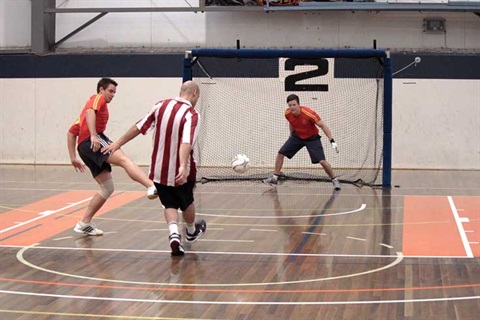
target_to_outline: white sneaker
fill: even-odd
[[[272,176],[261,181],[265,184],[272,186],[276,186],[278,182],[278,178],[274,175],[272,175]]]
[[[158,197],[157,190],[155,186],[155,185],[152,186],[147,189],[147,195],[148,199],[152,200]]]
[[[81,221],[79,221],[74,228],[74,230],[75,232],[93,236],[96,236],[103,235],[103,231],[97,228],[95,224],[90,222],[91,223],[84,223]]]
[[[337,178],[333,178],[335,179],[332,179],[333,187],[334,185],[334,190],[341,190],[341,186],[339,180]]]

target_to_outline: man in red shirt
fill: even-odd
[[[100,148],[108,145],[111,141],[104,133],[109,117],[109,113],[107,104],[111,102],[116,92],[117,83],[113,80],[109,78],[101,78],[97,85],[97,94],[92,95],[89,99],[81,112],[80,116],[70,128],[67,137],[69,154],[72,164],[76,171],[83,172],[85,171],[83,164],[76,158],[75,146],[78,135],[78,152],[82,160],[90,170],[96,182],[99,184],[100,190],[92,199],[81,221],[76,224],[73,231],[88,235],[102,235],[103,231],[97,228],[95,224],[91,222],[94,216],[114,191],[114,186],[111,174],[111,164],[122,167],[133,180],[138,182],[147,188],[147,195],[149,199],[153,199],[157,197],[156,190],[154,184],[138,166],[120,150],[114,154],[105,154],[101,152]]]
[[[287,97],[288,107],[285,112],[285,116],[289,123],[291,135],[278,152],[275,163],[275,168],[273,176],[263,180],[263,184],[276,185],[278,181],[278,177],[282,168],[285,156],[290,160],[301,148],[306,147],[308,151],[313,164],[319,163],[331,179],[336,191],[341,189],[339,181],[335,176],[332,167],[325,159],[324,151],[320,140],[319,131],[317,127],[321,128],[331,143],[333,148],[338,152],[337,146],[329,129],[316,112],[309,108],[299,105],[299,96],[292,94]]]
[[[182,84],[179,97],[160,101],[154,105],[149,113],[135,124],[119,139],[108,146],[103,148],[101,152],[115,154],[120,147],[140,134],[146,134],[154,129],[154,141],[149,174],[149,178],[154,181],[161,202],[165,209],[164,215],[170,231],[169,241],[173,256],[182,256],[184,252],[178,227],[179,218],[178,209],[182,211],[183,217],[186,224],[186,243],[192,243],[198,240],[206,231],[206,223],[203,219],[195,223],[195,208],[193,191],[196,179],[196,165],[193,155],[193,147],[198,135],[200,116],[194,108],[198,100],[200,93],[198,85],[192,81],[188,81]]]

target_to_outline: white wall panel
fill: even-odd
[[[36,159],[36,144],[35,139],[37,127],[36,126],[36,112],[35,105],[36,101],[35,92],[35,79],[0,79],[1,88],[0,95],[1,126],[0,131],[0,148],[1,162],[6,163],[34,163]]]
[[[36,129],[22,134],[23,139],[31,139],[32,153],[30,162],[39,164],[64,163],[69,163],[68,155],[66,147],[66,135],[69,128],[79,115],[88,98],[95,93],[98,78],[73,79],[67,78],[65,79],[37,79],[33,88],[36,98],[30,102],[31,108],[35,110],[34,120]],[[132,125],[150,110],[153,105],[161,99],[177,97],[182,79],[163,79],[114,78],[119,84],[116,95],[109,105],[110,119],[105,133],[113,140],[117,139]],[[131,158],[142,164],[148,164],[149,154],[151,143],[151,138],[139,137],[124,148]],[[2,114],[2,128],[9,128],[8,119],[15,116],[15,112],[7,110],[5,118]],[[14,156],[2,157],[2,162],[16,162]],[[11,146],[12,153],[18,152]]]
[[[30,47],[31,43],[31,0],[0,0],[0,48],[9,48]]]
[[[393,129],[393,168],[480,169],[480,81],[454,80],[409,80],[394,80]]]
[[[394,83],[393,154],[393,168],[468,169],[480,169],[480,80],[435,80],[395,79]],[[66,145],[66,133],[71,123],[75,120],[88,97],[95,92],[97,78],[82,79],[0,79],[1,156],[0,163],[69,163]],[[119,85],[116,96],[109,106],[110,120],[106,132],[111,139],[115,140],[147,112],[158,100],[177,96],[181,78],[167,79],[117,78]],[[123,149],[133,160],[142,165],[148,165],[151,147],[151,134],[146,137],[140,136],[126,145]]]

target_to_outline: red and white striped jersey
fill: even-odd
[[[186,173],[189,181],[196,179],[196,165],[193,155],[193,147],[196,141],[198,134],[200,120],[200,116],[192,106],[190,102],[182,98],[174,98],[161,101],[155,104],[150,112],[142,119],[138,121],[136,125],[139,131],[144,135],[154,129],[153,148],[149,173],[149,179],[159,184],[170,186],[176,186],[175,177],[178,173],[179,167],[179,148],[181,143],[188,143],[192,145],[192,150],[187,164]]]

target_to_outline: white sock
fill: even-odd
[[[190,234],[194,234],[196,230],[195,225],[195,223],[188,224],[188,223],[186,224],[187,228],[187,232]]]
[[[274,180],[278,180],[278,175],[274,174],[273,175]]]
[[[168,229],[169,227],[170,234],[179,234],[178,227],[178,226],[177,222],[173,221],[174,222],[169,222],[168,225]]]

